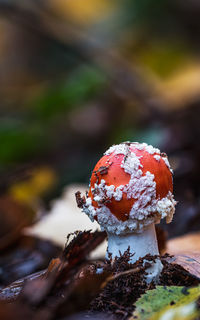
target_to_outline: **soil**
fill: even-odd
[[[108,317],[108,319],[126,319],[131,316],[134,310],[134,304],[139,297],[147,290],[155,288],[155,283],[147,284],[144,279],[145,270],[148,266],[147,262],[143,267],[143,259],[152,261],[157,257],[149,255],[133,264],[128,263],[130,255],[127,253],[118,259],[112,264],[109,262],[105,262],[104,271],[111,273],[113,275],[108,282],[104,284],[103,288],[96,298],[91,302],[90,307],[91,308],[90,315],[95,312],[105,313]],[[187,287],[194,286],[200,283],[200,279],[198,279],[189,273],[178,264],[172,264],[167,262],[168,254],[160,258],[164,266],[158,285],[171,286],[171,285],[184,286],[187,293]]]

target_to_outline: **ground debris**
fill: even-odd
[[[54,318],[54,313],[56,320],[60,315],[67,316],[75,312],[88,309],[89,303],[94,297],[100,289],[102,283],[109,274],[105,273],[98,275],[94,272],[95,268],[93,263],[89,263],[87,259],[88,254],[105,239],[106,234],[102,232],[97,231],[93,233],[88,231],[84,232],[77,232],[73,235],[73,239],[68,244],[60,257],[52,260],[47,269],[40,273],[14,283],[1,290],[0,295],[0,301],[9,302],[14,301],[12,304],[12,308],[17,310],[24,305],[30,314],[29,319],[41,319],[46,320]]]
[[[140,258],[137,262],[133,264],[129,263],[130,255],[128,251],[112,262],[106,260],[104,269],[112,275],[108,277],[104,283],[101,291],[97,297],[91,302],[91,311],[99,312],[103,312],[114,318],[112,319],[126,319],[132,314],[134,302],[138,299],[141,294],[145,293],[145,291],[154,287],[153,283],[148,285],[145,281],[144,277],[146,268],[143,264],[144,259]],[[149,255],[145,257],[146,260],[153,260],[157,257],[152,257]]]
[[[165,254],[162,258],[162,262],[164,266],[164,268],[162,272],[160,280],[160,284],[162,285],[171,286],[169,285],[184,286],[188,287],[191,286],[195,286],[199,284],[200,282],[200,278],[199,278],[194,274],[193,274],[188,271],[182,266],[178,264],[173,262],[174,263],[168,262],[173,259],[173,256],[171,256],[167,254]]]
[[[5,250],[0,252],[0,284],[2,288],[8,285],[12,282],[17,281],[37,272],[45,268],[49,263],[53,257],[58,256],[62,252],[61,248],[50,241],[31,236],[27,236],[21,235],[21,237],[11,246]]]
[[[97,231],[93,233],[89,231],[82,232],[78,231],[73,234],[68,235],[67,244],[61,255],[57,258],[52,260],[47,269],[15,282],[0,291],[0,314],[4,312],[1,318],[3,320],[11,319],[11,311],[22,319],[28,318],[30,320],[52,320],[69,319],[80,319],[80,314],[82,319],[86,318],[93,319],[98,315],[99,319],[128,319],[132,314],[134,310],[134,303],[140,296],[148,290],[155,288],[154,283],[148,284],[145,281],[145,271],[150,261],[155,261],[157,256],[148,255],[133,264],[129,263],[131,255],[129,251],[114,260],[90,261],[87,258],[88,254],[98,246],[106,237],[105,233]],[[183,286],[187,294],[187,287],[199,284],[200,280],[179,265],[169,262],[170,256],[166,255],[161,258],[164,267],[161,276],[159,285],[170,286],[168,285]],[[11,302],[12,309],[7,308],[8,302]],[[3,306],[6,306],[2,312]]]
[[[81,197],[81,192],[79,191],[78,190],[75,194],[76,201],[78,208],[81,208],[81,210],[84,206],[86,202],[86,200],[85,196]]]
[[[157,257],[148,255],[144,258],[140,258],[136,263],[130,265],[129,260],[130,256],[127,251],[125,254],[114,261],[114,263],[106,262],[104,269],[112,275],[106,279],[99,294],[91,303],[91,310],[97,312],[95,311],[103,312],[113,317],[112,319],[126,319],[131,316],[134,310],[134,303],[143,293],[154,288],[156,286],[152,283],[147,285],[144,280],[145,268],[148,268],[148,263],[144,265],[143,261],[145,260],[154,261]],[[195,275],[191,274],[181,266],[177,264],[172,264],[167,261],[170,255],[166,255],[160,258],[164,266],[160,279],[159,285],[170,286],[184,286],[185,288],[198,285],[200,281]]]

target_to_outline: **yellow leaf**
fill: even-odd
[[[111,13],[114,5],[114,2],[110,0],[67,0],[69,1],[63,0],[50,0],[50,4],[52,8],[56,13],[73,21],[77,23],[84,24],[90,24],[96,22],[100,20]]]
[[[180,105],[184,105],[197,98],[200,96],[200,64],[195,64],[187,67],[182,70],[171,78],[167,80],[167,81],[163,83],[163,95],[167,101],[168,101],[173,104]]]
[[[14,199],[23,203],[32,204],[36,201],[44,194],[52,188],[52,187],[56,182],[56,175],[54,171],[50,168],[46,167],[42,167],[35,170],[34,169],[30,178],[24,181],[21,181],[14,184],[10,187],[9,193]]]
[[[154,290],[149,290],[138,299],[135,304],[136,308],[130,320],[132,320],[136,317],[141,320],[178,320],[187,320],[194,319],[199,313],[196,307],[196,302],[200,295],[200,286],[192,288],[181,287],[177,286],[157,286]]]

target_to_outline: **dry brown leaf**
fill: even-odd
[[[195,253],[199,252],[200,255],[200,232],[195,232],[197,233],[193,233],[182,236],[172,239],[167,242],[167,246],[166,251],[167,252],[174,255],[181,254],[187,252],[188,254],[191,253]]]
[[[72,234],[73,237],[64,250],[60,258],[53,259],[49,264],[48,268],[40,272],[41,273],[34,274],[14,282],[5,288],[0,290],[0,301],[15,301],[22,291],[22,298],[32,304],[36,305],[42,301],[54,287],[58,288],[64,286],[67,281],[71,283],[70,280],[74,281],[75,274],[79,274],[85,264],[87,264],[87,257],[91,251],[95,249],[99,244],[105,240],[106,233],[97,231],[92,234],[89,230],[84,232],[77,232],[74,234]],[[70,234],[68,238],[69,241]]]
[[[200,278],[200,232],[196,232],[175,238],[168,241],[167,244],[166,252],[174,256],[168,260],[169,262],[178,264],[182,266],[182,267],[193,275],[199,278]]]
[[[16,300],[21,291],[24,286],[25,282],[29,281],[30,282],[36,279],[39,279],[43,277],[46,272],[46,270],[43,270],[36,273],[32,274],[28,276],[18,280],[12,283],[6,287],[0,290],[0,302],[4,301],[7,302],[12,302]]]
[[[2,250],[6,248],[12,244],[18,239],[19,239],[22,233],[22,229],[27,226],[28,226],[32,223],[35,212],[29,207],[14,200],[10,197],[6,196],[1,196],[0,201],[0,249]]]
[[[193,253],[189,252],[189,253],[174,255],[176,256],[169,257],[168,256],[167,261],[173,264],[178,264],[180,265],[187,271],[191,274],[199,279],[200,279],[200,253]]]

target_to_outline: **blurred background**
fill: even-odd
[[[174,194],[178,203],[173,222],[168,227],[164,222],[162,226],[168,233],[168,238],[200,230],[200,108],[200,2],[196,0],[137,0],[133,1],[129,0],[0,0],[0,186],[0,246],[5,249],[17,239],[21,230],[47,214],[53,199],[60,198],[65,187],[77,183],[87,184],[94,165],[102,154],[110,145],[129,140],[149,143],[167,153],[174,172]],[[75,191],[70,189],[72,198]]]

